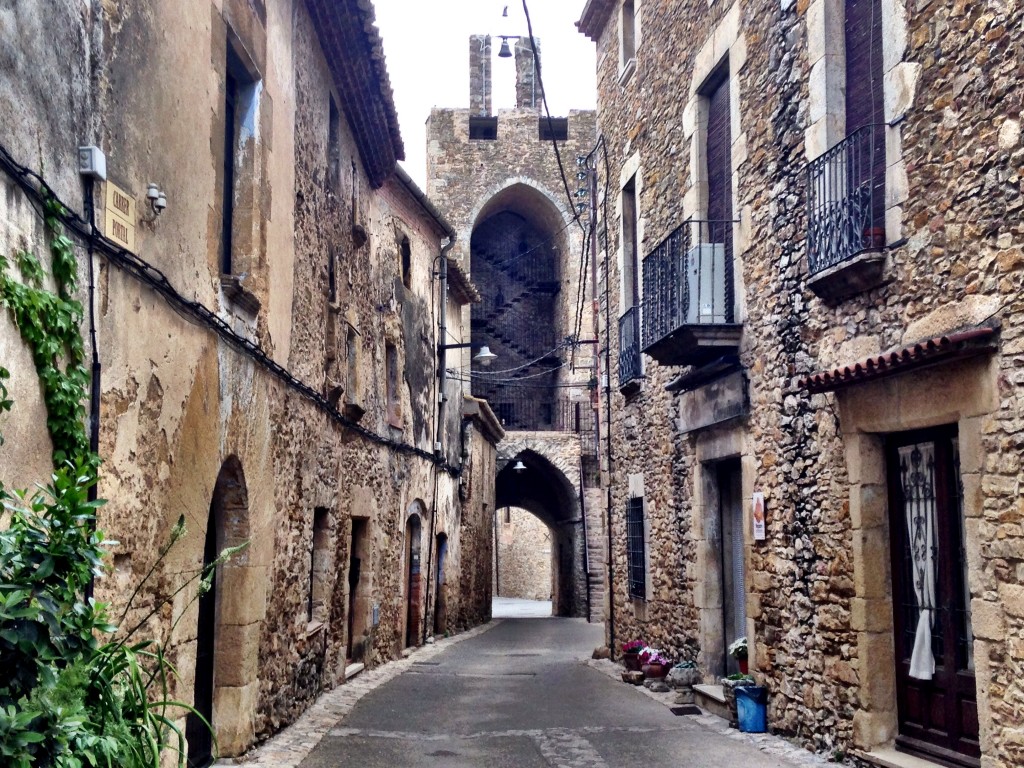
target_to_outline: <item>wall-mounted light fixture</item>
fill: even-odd
[[[149,202],[155,217],[160,215],[167,206],[167,199],[165,193],[160,189],[156,183],[150,182],[147,187],[146,197]]]
[[[483,366],[489,366],[498,356],[491,352],[487,345],[482,345],[477,353],[472,360],[479,363]],[[463,349],[472,348],[473,343],[463,343],[461,344],[451,344],[447,345],[441,344],[438,346],[439,354],[450,349]]]
[[[515,464],[512,468],[514,472],[520,473],[526,470],[527,468],[521,460],[517,460]]]

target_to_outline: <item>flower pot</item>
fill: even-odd
[[[660,679],[666,676],[671,668],[670,665],[664,664],[645,664],[641,667],[646,679]]]
[[[624,652],[623,659],[625,669],[629,671],[641,671],[641,667],[640,654],[637,652]]]

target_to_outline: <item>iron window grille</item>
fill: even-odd
[[[642,496],[631,496],[628,501],[626,520],[627,528],[627,546],[628,580],[629,595],[633,598],[646,599],[646,559],[644,525],[644,500]]]
[[[622,315],[619,320],[619,383],[620,387],[640,378],[642,374],[642,367],[640,353],[640,306],[633,306]]]
[[[884,216],[884,125],[871,124],[858,129],[807,166],[808,204],[808,264],[810,273],[815,274],[842,263],[865,251],[881,249],[885,245]]]
[[[686,325],[729,324],[734,323],[734,304],[732,242],[734,220],[691,220],[684,222],[647,255],[643,262],[644,306],[642,336],[644,350]]]

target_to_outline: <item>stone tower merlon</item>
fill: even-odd
[[[543,103],[543,93],[540,79],[536,72],[540,57],[541,50],[539,38],[534,37],[533,42],[536,47],[536,57],[529,37],[524,37],[516,41],[515,49],[516,85],[516,108],[540,108]]]
[[[491,116],[492,111],[491,69],[492,65],[491,46],[491,37],[487,35],[471,35],[469,39],[470,104],[470,114],[474,116]]]

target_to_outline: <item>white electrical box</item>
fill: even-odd
[[[83,146],[78,148],[78,166],[80,175],[103,181],[107,179],[106,159],[104,154],[97,146]]]

